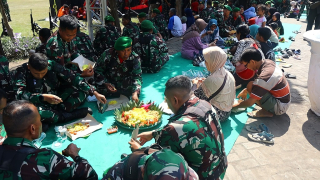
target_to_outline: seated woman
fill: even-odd
[[[271,23],[276,23],[278,24],[278,28],[277,31],[279,35],[284,35],[284,29],[282,23],[280,19],[280,14],[279,12],[275,12],[272,17],[272,19],[268,21],[266,25],[269,26],[270,26]]]
[[[217,47],[211,47],[204,50],[203,53],[204,58],[207,69],[211,74],[201,84],[197,80],[193,80],[193,83],[199,85],[198,89],[194,90],[194,95],[209,102],[213,106],[215,110],[219,120],[222,122],[226,121],[230,115],[232,107],[235,97],[235,80],[232,74],[223,67],[227,59],[227,55],[221,48]]]
[[[187,7],[184,11],[185,14],[187,18],[186,26],[187,24],[187,30],[193,23],[194,25],[195,20],[193,14],[192,15],[192,10],[188,8]]]
[[[255,24],[254,24],[249,27],[250,31],[250,35],[254,40],[258,32],[259,26]]]
[[[205,29],[200,33],[202,43],[208,44],[213,43],[218,46],[221,45],[223,45],[223,41],[221,37],[220,39],[219,32],[219,28],[217,22],[217,20],[213,19],[212,18],[209,22],[209,23]]]
[[[207,23],[202,19],[197,19],[195,23],[189,28],[188,28],[183,37],[182,43],[181,56],[184,58],[192,60],[194,59],[195,54],[202,54],[202,50],[208,47],[209,46],[213,45],[213,43],[208,45],[209,44],[204,44],[201,42],[200,33],[201,32],[204,30],[207,25]]]

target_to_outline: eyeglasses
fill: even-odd
[[[245,68],[247,68],[247,65],[251,62],[248,62],[245,66],[244,64]]]

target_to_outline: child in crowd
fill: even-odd
[[[277,36],[279,39],[279,35],[277,31],[278,27],[278,24],[276,23],[272,23],[269,25],[273,31]]]
[[[295,5],[291,8],[290,13],[287,17],[288,18],[296,18],[298,15],[300,10],[299,9],[297,5]]]
[[[271,30],[269,28],[265,27],[260,27],[256,36],[256,40],[259,41],[261,48],[261,49],[264,54],[266,59],[269,59],[275,61],[275,54],[272,48],[272,44],[269,42],[267,41],[270,39],[271,35]]]
[[[259,5],[257,9],[257,16],[255,20],[255,23],[260,27],[265,27],[266,25],[266,20],[265,16],[266,10],[267,10],[265,5]]]
[[[187,28],[186,21],[187,23],[187,17],[183,16],[181,18],[182,25],[182,29],[183,33],[184,34]]]
[[[278,25],[277,31],[279,35],[284,35],[284,29],[281,21],[280,20],[280,14],[281,13],[277,12],[275,13],[274,13],[271,20],[267,22],[267,24],[269,27],[271,23],[277,23]]]
[[[273,50],[279,43],[279,40],[278,35],[274,32],[277,32],[276,30],[274,31],[274,29],[270,26],[265,26],[270,29],[271,33],[271,35],[269,39],[270,43],[271,41],[272,46],[271,46]],[[275,25],[277,26],[276,22]]]
[[[4,128],[3,122],[2,121],[2,117],[3,109],[6,107],[7,103],[7,95],[1,88],[0,90],[0,110],[1,108],[0,113],[0,144],[1,146],[3,142],[6,138],[6,132]]]

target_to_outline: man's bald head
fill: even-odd
[[[190,79],[186,76],[181,75],[169,79],[165,85],[166,87],[165,91],[165,95],[167,99],[167,102],[169,107],[174,113],[188,100],[189,100],[192,93],[191,88],[192,90],[192,84]]]
[[[40,116],[37,109],[33,104],[28,101],[22,100],[18,100],[20,101],[14,101],[9,104],[4,108],[3,115],[3,123],[7,132],[8,136],[11,136],[22,135],[29,132],[31,126],[33,125],[35,129],[39,130],[39,124]],[[41,126],[41,121],[40,124]]]

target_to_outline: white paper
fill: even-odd
[[[106,111],[114,110],[115,109],[119,109],[120,107],[120,105],[124,104],[130,101],[129,100],[126,96],[123,95],[122,96],[121,94],[119,98],[107,99],[107,103],[111,103],[109,102],[114,100],[117,101],[117,104],[113,104],[113,105],[108,104],[108,109]],[[101,102],[97,101],[97,105]]]
[[[159,109],[160,107],[165,114],[170,114],[168,115],[174,114],[168,106],[167,102],[163,101],[159,106]]]
[[[94,117],[89,114],[87,114],[87,116],[83,118],[72,123],[66,124],[65,127],[72,125],[76,123],[89,123],[90,126],[86,129],[83,131],[77,132],[77,134],[75,135],[69,133],[68,131],[66,132],[68,137],[69,137],[73,140],[74,140],[80,137],[84,137],[92,133],[97,130],[102,128],[103,124],[97,121]]]
[[[74,63],[78,64],[80,70],[83,71],[83,70],[82,66],[85,65],[92,65],[93,68],[95,65],[95,63],[87,59],[81,55],[79,56],[71,62]]]

